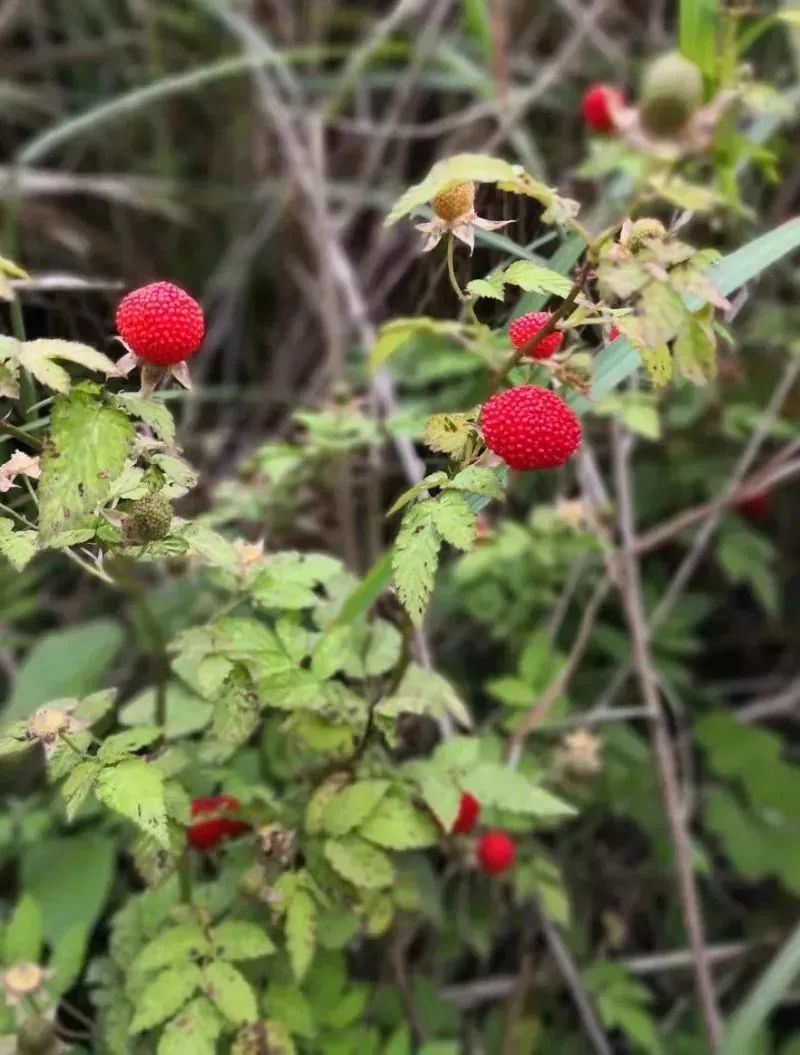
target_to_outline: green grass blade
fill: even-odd
[[[725,1055],[750,1055],[756,1036],[771,1013],[795,981],[800,971],[800,926],[799,924],[755,984],[731,1020],[726,1036]]]
[[[680,0],[680,51],[688,59],[697,64],[703,74],[707,89],[713,89],[717,79],[718,28],[721,24],[719,6],[719,0]]]

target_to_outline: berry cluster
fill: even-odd
[[[491,830],[484,833],[478,838],[475,848],[476,859],[482,871],[487,875],[500,875],[512,867],[516,858],[516,846],[513,840],[506,832]],[[481,809],[479,801],[468,792],[461,792],[458,814],[450,829],[450,835],[469,835],[477,825]]]

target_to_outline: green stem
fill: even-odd
[[[186,850],[180,858],[178,866],[178,874],[180,897],[181,902],[187,905],[192,905],[192,891],[193,881],[190,854]]]
[[[567,297],[557,309],[552,312],[546,325],[536,332],[531,339],[510,355],[504,366],[497,374],[494,387],[497,388],[507,377],[511,371],[524,357],[528,356],[544,339],[555,331],[557,323],[577,306],[579,295],[587,279],[591,265],[591,260],[587,258],[581,268],[580,272]]]
[[[70,735],[62,731],[58,734],[60,740],[65,744],[83,761],[87,756],[72,739]]]
[[[6,421],[0,421],[0,431],[4,432],[35,450],[41,451],[43,445],[41,441],[32,436],[26,431],[15,426]]]
[[[465,296],[460,286],[455,273],[454,257],[455,239],[452,232],[448,234],[447,249],[447,266],[450,283],[459,301],[464,302]]]

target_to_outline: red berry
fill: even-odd
[[[116,313],[116,324],[120,336],[135,355],[157,366],[174,365],[189,358],[197,352],[203,342],[205,323],[202,308],[187,292],[172,283],[156,282],[133,291],[122,300]]]
[[[458,814],[451,828],[451,834],[456,835],[465,835],[470,833],[476,825],[480,812],[480,802],[467,792],[461,792]]]
[[[523,315],[510,324],[508,332],[512,344],[517,351],[522,348],[549,322],[551,317],[548,312],[534,312]],[[543,339],[526,357],[530,359],[545,360],[551,357],[561,346],[564,336],[562,332],[556,330]]]
[[[612,326],[609,331],[608,335],[608,339],[609,343],[611,343],[621,336],[621,332],[616,326]]]
[[[205,817],[206,819],[190,825],[187,830],[187,841],[193,847],[199,850],[212,849],[225,839],[241,834],[249,830],[249,826],[244,822],[233,819],[232,815],[239,811],[240,803],[235,797],[228,795],[198,797],[192,801],[191,808],[192,817]]]
[[[479,864],[483,872],[488,875],[495,875],[503,873],[513,866],[516,858],[516,846],[512,838],[503,831],[489,831],[479,839],[476,851]]]
[[[480,423],[486,445],[513,469],[526,470],[553,468],[564,464],[577,450],[581,441],[581,426],[575,414],[563,400],[550,390],[531,386],[523,386],[501,392],[491,397],[483,406]]]
[[[606,84],[593,84],[586,91],[582,99],[581,110],[585,125],[592,131],[603,134],[609,134],[615,131],[614,110],[624,105],[625,97],[618,89]]]
[[[740,513],[747,519],[755,523],[763,521],[769,515],[771,500],[769,491],[761,491],[737,502],[735,506],[736,510]]]

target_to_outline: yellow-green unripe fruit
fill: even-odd
[[[634,222],[628,237],[628,246],[632,252],[636,252],[645,247],[648,241],[665,238],[667,233],[662,222],[654,218],[643,218]]]
[[[161,493],[153,493],[142,498],[133,505],[128,518],[128,523],[131,533],[138,539],[142,541],[155,541],[165,538],[169,532],[173,516],[172,506],[168,498]]]
[[[24,1020],[19,1027],[17,1038],[17,1055],[47,1055],[54,1050],[56,1035],[53,1025],[43,1017],[35,1016]]]
[[[703,83],[701,71],[697,65],[676,52],[672,52],[659,57],[650,64],[645,72],[641,87],[639,109],[641,124],[646,131],[656,136],[667,137],[679,133],[703,102]]]

